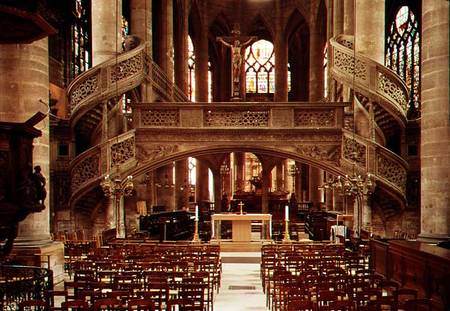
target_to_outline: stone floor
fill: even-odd
[[[222,267],[222,282],[219,293],[215,296],[214,311],[263,311],[270,310],[266,307],[265,296],[262,289],[260,275],[260,259],[261,253],[257,252],[248,252],[244,253],[222,253],[221,255],[225,262]]]

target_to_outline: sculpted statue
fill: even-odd
[[[240,84],[241,70],[244,56],[243,54],[244,48],[253,42],[258,38],[254,36],[241,36],[239,30],[232,30],[232,36],[219,37],[218,36],[216,40],[221,43],[227,47],[231,48],[231,52],[232,60],[231,59],[232,67],[232,97],[240,97]]]

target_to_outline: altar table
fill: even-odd
[[[266,238],[267,232],[270,240],[272,237],[272,214],[248,214],[222,213],[220,214],[213,214],[211,217],[212,237],[218,240],[222,239],[221,238],[220,228],[221,226],[221,221],[232,221],[232,242],[238,242],[251,241],[251,229],[252,221],[254,222],[258,221],[262,223],[262,230],[263,238]],[[268,225],[268,230],[265,229]]]

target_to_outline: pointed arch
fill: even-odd
[[[288,41],[288,63],[292,73],[291,80],[291,90],[289,93],[289,100],[308,100],[309,96],[309,70],[310,28],[306,19],[298,9],[294,9],[290,15],[284,31],[284,34]]]

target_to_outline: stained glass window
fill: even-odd
[[[75,0],[72,12],[74,19],[74,21],[71,27],[71,34],[72,38],[71,43],[72,60],[70,68],[70,79],[74,79],[76,76],[90,68],[91,64],[90,43],[89,39],[90,27],[90,13],[89,9],[91,5],[89,0]]]
[[[411,9],[407,6],[402,6],[397,13],[394,21],[390,24],[389,33],[386,44],[386,66],[397,72],[405,82],[410,91],[409,115],[413,115],[417,116],[420,112],[420,39],[419,22]]]
[[[275,77],[274,79],[275,71],[274,72],[275,61],[274,48],[272,43],[266,40],[258,40],[248,47],[246,48],[245,55],[246,88],[246,93],[257,93],[261,94],[274,93],[275,89]]]
[[[129,34],[129,24],[125,17],[123,15],[122,18],[121,28],[121,32],[122,46],[124,50],[125,48],[125,39]]]
[[[188,96],[189,100],[194,101],[196,100],[195,91],[195,56],[193,43],[190,36],[188,36]],[[212,102],[212,77],[211,64],[212,63],[208,62],[208,102]]]

